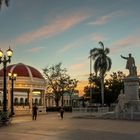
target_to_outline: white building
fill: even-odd
[[[67,107],[65,106],[79,107],[79,97],[78,93],[73,93],[70,97],[70,94],[68,93],[64,93],[63,98],[63,106]],[[45,101],[46,99],[45,103],[46,101],[46,106],[49,107],[55,107],[56,106],[53,93],[47,93],[46,96]],[[59,101],[59,106],[61,106],[62,102],[62,96]]]

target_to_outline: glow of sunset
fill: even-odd
[[[102,41],[106,47],[110,49],[109,57],[111,58],[112,62],[112,66],[111,70],[108,74],[119,71],[126,71],[125,67],[126,61],[121,58],[120,55],[127,56],[130,52],[135,59],[138,72],[138,75],[140,75],[140,62],[139,64],[140,56],[139,54],[140,50],[140,38],[139,40],[140,32],[140,17],[139,19],[140,7],[139,9],[140,1],[138,0],[123,0],[119,1],[103,0],[10,0],[10,4],[8,8],[3,5],[0,12],[0,48],[4,51],[8,50],[9,44],[13,52],[13,56],[10,64],[22,63],[37,68],[42,74],[42,68],[62,62],[63,67],[68,69],[68,74],[73,78],[77,79],[79,82],[77,87],[80,91],[80,95],[83,94],[83,88],[88,84],[89,70],[89,50],[99,46],[98,41]],[[0,66],[2,69],[2,64]]]

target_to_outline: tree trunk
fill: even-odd
[[[61,105],[63,108],[63,103],[64,99],[62,98],[64,98],[64,94],[62,92],[62,96]]]
[[[59,107],[59,100],[55,99],[56,108],[57,107]]]
[[[104,76],[102,74],[101,79],[101,105],[104,106]]]
[[[72,106],[72,96],[70,92],[70,102],[69,106]]]

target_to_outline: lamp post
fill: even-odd
[[[10,81],[11,79],[11,115],[12,117],[15,113],[14,112],[14,106],[13,102],[14,98],[14,92],[13,94],[14,88],[14,80],[16,80],[17,74],[15,73],[8,73],[9,79]]]
[[[90,49],[90,57],[89,55],[90,61],[90,79],[92,76],[92,53]],[[91,84],[91,80],[90,82],[90,107],[92,104],[92,93]]]
[[[4,76],[3,82],[4,80],[3,85],[3,112],[7,112],[7,90],[6,75],[6,71],[7,63],[10,63],[11,61],[11,59],[13,52],[10,48],[9,46],[9,49],[7,51],[7,55],[3,54],[3,52],[0,48],[0,64],[3,63],[3,78]]]

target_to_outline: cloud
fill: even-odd
[[[89,62],[87,61],[82,62],[77,64],[74,64],[70,66],[70,69],[75,71],[76,70],[80,71],[82,69],[86,67]]]
[[[34,31],[26,33],[20,36],[16,39],[17,44],[26,44],[34,41],[40,39],[44,38],[48,38],[54,36],[67,30],[73,27],[83,21],[87,18],[88,18],[87,14],[85,14],[82,12],[78,12],[73,14],[72,14],[68,16],[58,17],[54,19],[54,20],[43,26],[39,28]]]
[[[43,49],[45,48],[43,47],[35,47],[37,48],[32,48],[27,51],[31,52],[38,52]]]
[[[126,37],[115,42],[111,45],[112,46],[111,51],[111,52],[115,53],[121,49],[124,48],[128,48],[132,46],[139,47],[140,41],[139,37],[140,35],[140,31],[137,35],[137,33],[133,35],[129,36]]]
[[[97,42],[98,43],[100,41],[106,40],[106,37],[104,35],[96,33],[92,33],[94,34],[89,34],[78,39],[69,44],[68,44],[58,51],[59,53],[63,53],[69,51],[71,49],[83,46],[85,45],[86,47],[86,43],[87,44],[91,41]]]
[[[93,33],[91,36],[91,40],[98,43],[99,41],[103,41],[107,39],[103,34]]]
[[[107,23],[111,21],[112,19],[117,17],[120,16],[124,15],[122,11],[115,11],[117,12],[110,13],[106,15],[100,17],[94,21],[87,24],[92,25],[98,25],[99,26]]]
[[[88,40],[89,42],[89,36],[90,35],[86,36],[80,38],[69,44],[65,46],[57,52],[62,53],[69,51],[71,49],[83,46],[86,42],[87,43]]]

